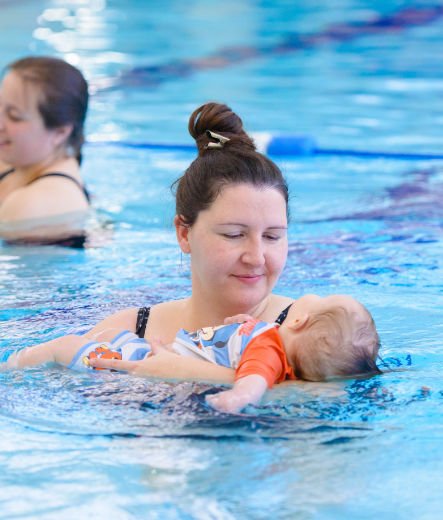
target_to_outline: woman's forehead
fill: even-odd
[[[9,71],[3,79],[0,90],[0,97],[3,103],[7,103],[23,110],[31,110],[37,107],[40,94],[40,89],[35,85],[24,79],[21,75],[14,71]]]
[[[235,209],[239,211],[244,210],[253,210],[280,209],[286,212],[286,203],[284,198],[278,189],[268,186],[256,186],[246,183],[237,184],[229,184],[222,189],[210,207],[216,210],[222,210],[229,207],[231,211]]]

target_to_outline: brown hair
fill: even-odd
[[[256,151],[253,141],[244,130],[242,120],[226,105],[213,102],[202,105],[191,114],[188,127],[189,132],[196,142],[198,150],[198,156],[191,164],[182,176],[171,186],[176,192],[176,214],[182,217],[183,223],[192,226],[195,222],[200,212],[210,207],[223,188],[231,184],[247,183],[259,187],[273,187],[281,193],[286,203],[286,211],[288,215],[288,189],[287,184],[279,168],[268,158]],[[218,147],[211,147],[210,143],[217,143],[218,139],[211,136],[209,132],[214,132],[229,140]]]
[[[84,142],[84,125],[88,104],[88,85],[81,72],[75,67],[61,59],[42,56],[32,56],[17,60],[7,66],[7,70],[15,72],[21,76],[23,80],[37,84],[41,90],[41,99],[38,108],[47,129],[54,129],[66,125],[72,125],[72,131],[67,141],[67,145],[72,147],[79,163],[81,163],[81,149]]]
[[[369,312],[362,306],[364,313],[357,316],[340,306],[334,306],[327,310],[310,316],[300,339],[300,344],[294,351],[293,359],[290,361],[298,378],[313,381],[320,381],[333,377],[377,374],[381,372],[376,364],[380,343],[373,319]]]

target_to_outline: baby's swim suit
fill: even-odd
[[[249,342],[256,336],[274,327],[266,323],[253,321],[242,324],[234,324],[203,328],[191,333],[181,328],[171,346],[178,354],[201,359],[226,367],[237,368],[242,354]],[[68,367],[72,369],[83,370],[89,367],[89,359],[97,357],[111,359],[118,359],[134,361],[143,359],[151,350],[150,344],[144,339],[129,331],[124,331],[116,335],[110,342],[100,342],[92,341],[82,346],[76,354]]]
[[[135,361],[143,359],[150,351],[150,345],[143,339],[128,331],[123,331],[116,336],[109,342],[99,342],[91,341],[80,348],[68,366],[68,368],[76,370],[87,370],[90,366],[89,360],[93,358],[118,359]]]
[[[191,355],[225,367],[236,369],[235,380],[239,379],[248,375],[257,374],[265,378],[269,387],[286,379],[295,379],[294,372],[287,359],[283,343],[277,331],[278,326],[264,322],[252,320],[239,324],[234,324],[203,328],[193,333],[181,329],[177,335],[173,346],[175,351],[183,355]]]

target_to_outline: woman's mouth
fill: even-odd
[[[262,274],[241,274],[237,275],[233,275],[237,280],[243,283],[248,285],[252,285],[256,283],[262,279],[264,275]]]

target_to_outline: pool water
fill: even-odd
[[[80,518],[255,519],[435,519],[441,515],[443,412],[443,278],[442,274],[443,166],[442,161],[377,159],[343,155],[315,155],[300,157],[274,157],[286,175],[291,191],[290,253],[277,291],[287,295],[351,293],[371,310],[382,338],[382,375],[368,379],[282,385],[268,393],[262,405],[235,416],[216,414],[205,405],[205,395],[215,387],[203,383],[161,382],[116,374],[77,374],[53,365],[0,374],[0,461],[0,518],[76,519]],[[316,3],[277,1],[167,2],[22,0],[0,2],[0,54],[4,63],[31,52],[60,55],[83,68],[93,88],[83,171],[102,225],[88,249],[0,245],[0,352],[54,338],[61,334],[84,331],[108,314],[124,307],[146,305],[186,295],[190,289],[189,266],[179,253],[172,227],[174,204],[169,187],[194,157],[192,151],[124,147],[120,143],[192,144],[185,130],[190,111],[207,100],[225,101],[242,116],[248,131],[308,135],[325,148],[424,153],[443,152],[442,68],[439,57],[443,42],[443,16],[418,23],[420,10],[431,6],[424,2],[336,0],[325,8]],[[343,25],[353,38],[327,38],[337,24]],[[392,23],[392,16],[405,10],[410,8],[409,24]],[[357,25],[390,16],[369,32]],[[302,35],[312,35],[303,49],[293,43]]]

